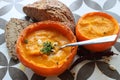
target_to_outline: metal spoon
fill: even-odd
[[[117,35],[111,35],[113,36],[108,36],[94,39],[84,41],[72,43],[63,45],[64,46],[60,46],[60,49],[71,46],[78,46],[82,45],[95,44],[107,42],[112,42],[116,39]]]

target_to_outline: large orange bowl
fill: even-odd
[[[115,34],[118,35],[120,30],[119,31],[119,26],[117,20],[110,15],[106,14],[108,13],[98,12],[91,12],[89,13],[88,13],[82,16],[78,21],[76,27],[76,34],[78,41],[81,41],[88,40],[101,37],[113,35]],[[116,38],[113,42],[111,42],[98,44],[86,45],[84,47],[89,50],[93,52],[101,52],[108,49],[115,44],[117,37]]]
[[[40,38],[42,34],[43,33],[38,31],[43,31],[44,34],[44,30],[48,30],[48,32],[45,32],[47,36],[47,38],[45,40],[47,39],[50,40],[58,38],[62,36],[62,37],[66,38],[69,42],[70,43],[76,42],[76,38],[73,33],[68,27],[64,25],[59,22],[51,21],[44,21],[42,22],[34,23],[30,25],[22,31],[19,37],[18,38],[16,45],[16,52],[18,57],[21,62],[22,63],[26,66],[33,70],[33,71],[39,75],[45,76],[49,76],[58,75],[62,73],[68,68],[69,68],[69,67],[73,60],[75,55],[76,55],[77,50],[77,46],[73,47],[67,47],[65,50],[67,51],[67,48],[69,48],[69,53],[65,52],[67,53],[62,54],[56,53],[49,55],[43,54],[39,53],[41,54],[36,53],[37,48],[34,48],[34,45],[37,46],[34,44],[32,43],[36,43],[33,39],[33,42],[29,41],[33,38],[35,39],[34,36],[35,36],[35,37],[37,36],[32,33],[35,33],[37,32],[37,35],[38,33],[37,37]],[[51,35],[52,31],[56,31],[54,32],[59,36],[56,36],[52,38],[49,39],[49,35]],[[54,57],[55,54],[58,57]],[[33,37],[30,36],[33,35],[34,35]],[[27,38],[28,40],[28,41],[26,40]],[[29,46],[30,48],[30,49],[28,48]],[[29,45],[32,44],[31,46]],[[50,34],[49,32],[50,30]],[[43,35],[42,37],[44,37]],[[64,41],[63,42],[64,44]],[[52,59],[53,58],[55,59]],[[57,61],[59,62],[56,62]]]

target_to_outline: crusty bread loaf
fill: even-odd
[[[70,10],[67,6],[57,0],[40,0],[32,4],[29,4],[23,7],[23,9],[24,13],[28,16],[33,20],[38,21],[48,20],[59,21],[63,23],[64,24],[65,22],[65,25],[69,26],[74,33],[74,31],[75,23],[74,18],[71,11]]]
[[[19,33],[20,35],[21,30],[22,30],[27,26],[32,23],[25,20],[18,19],[14,18],[13,18],[7,23],[5,31],[5,37],[6,43],[8,50],[8,51],[12,57],[13,59],[17,59],[16,53],[15,50],[15,46]]]

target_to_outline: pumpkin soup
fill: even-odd
[[[38,65],[43,65],[47,67],[49,67],[59,65],[63,63],[67,58],[67,57],[70,53],[71,51],[71,47],[68,47],[60,50],[58,49],[59,47],[60,46],[71,42],[65,37],[57,31],[53,30],[49,30],[45,29],[46,30],[39,30],[29,34],[25,39],[22,44],[24,49],[24,51],[23,55],[28,59],[34,63]],[[50,51],[48,51],[49,49]],[[47,48],[44,48],[45,47]],[[51,47],[51,50],[50,49]]]
[[[65,71],[70,65],[72,62],[76,54],[77,50],[77,46],[69,47],[63,48],[65,49],[60,49],[59,47],[65,44],[69,43],[73,43],[77,41],[75,36],[71,30],[68,26],[62,24],[62,23],[55,21],[44,21],[40,22],[34,23],[25,28],[20,34],[20,36],[18,38],[16,45],[16,52],[18,57],[21,62],[22,63],[26,66],[33,70],[33,71],[39,75],[45,76],[49,76],[58,75]]]
[[[76,34],[78,41],[81,41],[88,40],[101,37],[108,36],[116,34],[117,36],[119,33],[119,27],[118,23],[116,19],[110,15],[106,13],[100,12],[91,12],[89,13],[88,13],[84,15],[79,19],[77,24],[76,27]],[[115,44],[116,40],[112,41],[114,42],[110,42],[98,44],[84,45],[85,48],[93,52],[101,52],[108,49]],[[117,40],[117,37],[116,38]]]
[[[82,35],[84,35],[88,38],[92,39],[95,38],[99,38],[100,37],[112,35],[117,33],[118,31],[118,27],[114,27],[116,26],[115,22],[114,24],[113,21],[110,19],[106,17],[99,15],[93,15],[95,16],[92,15],[90,16],[88,16],[81,20],[81,22],[79,24],[79,29]]]

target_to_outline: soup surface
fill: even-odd
[[[24,42],[22,43],[24,51],[23,55],[24,55],[26,59],[27,59],[34,64],[34,63],[38,65],[41,65],[47,67],[53,67],[57,65],[58,66],[65,62],[67,60],[67,56],[69,55],[71,51],[71,47],[67,47],[63,49],[59,49],[59,45],[60,46],[71,42],[65,37],[63,36],[65,35],[60,34],[58,31],[45,29],[46,30],[39,30],[32,33],[28,34],[24,40]],[[44,53],[42,49],[44,48],[43,45],[44,47],[44,43],[49,43],[51,44],[53,48],[51,52],[45,53]]]
[[[90,39],[95,38],[106,36],[114,34],[116,34],[116,31],[114,30],[119,30],[114,28],[116,28],[114,23],[112,22],[113,21],[105,17],[97,15],[93,15],[95,16],[88,16],[81,20],[81,22],[79,24],[80,28],[79,26],[79,29],[82,34],[83,35],[84,35],[88,38]]]

